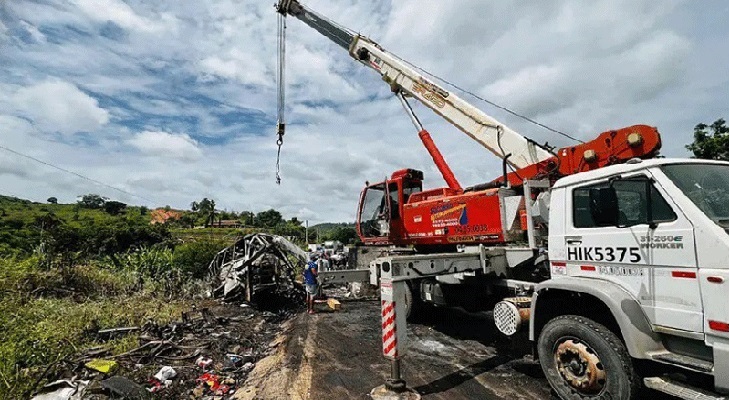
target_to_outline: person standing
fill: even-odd
[[[319,270],[324,271],[329,271],[330,269],[329,253],[324,252],[319,260],[319,264],[320,266]]]
[[[306,288],[307,300],[307,312],[310,314],[314,314],[314,297],[316,296],[318,288],[318,283],[317,278],[318,274],[317,259],[317,255],[312,253],[309,258],[310,260],[307,264],[303,273],[304,277],[304,283]]]

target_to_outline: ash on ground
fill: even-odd
[[[151,398],[174,399],[190,398],[194,399],[231,398],[258,361],[274,351],[277,345],[275,338],[283,331],[282,322],[295,315],[300,307],[291,303],[275,311],[258,310],[246,304],[223,304],[207,299],[199,306],[184,315],[180,321],[164,325],[158,325],[150,322],[141,327],[101,330],[99,340],[135,333],[139,334],[138,347],[119,355],[112,356],[109,348],[101,347],[86,350],[73,359],[52,365],[43,377],[47,381],[66,380],[53,386],[40,390],[41,394],[33,399],[91,399],[95,400],[124,398],[133,399]],[[73,387],[77,392],[62,391]]]

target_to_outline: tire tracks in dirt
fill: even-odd
[[[237,400],[289,400],[309,400],[313,371],[312,361],[315,353],[314,346],[316,339],[318,328],[311,318],[305,321],[300,320],[306,318],[307,314],[302,314],[285,323],[281,332],[269,346],[274,349],[272,354],[258,361],[241,388],[237,390],[233,398]]]

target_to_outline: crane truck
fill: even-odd
[[[276,10],[283,16],[293,16],[346,50],[355,61],[377,72],[397,96],[418,130],[419,136],[447,184],[445,188],[422,190],[423,172],[404,168],[383,182],[367,185],[359,198],[357,231],[365,244],[393,246],[392,252],[371,262],[369,270],[323,275],[331,281],[365,278],[383,286],[383,295],[396,283],[402,283],[409,317],[429,306],[458,306],[471,310],[492,310],[497,328],[507,336],[525,329],[550,386],[563,399],[635,399],[644,386],[685,399],[719,399],[729,392],[729,309],[726,305],[729,272],[729,162],[657,158],[662,143],[657,129],[642,124],[605,132],[588,142],[555,150],[520,135],[425,76],[420,69],[390,53],[370,39],[345,28],[295,0],[280,0]],[[406,99],[415,98],[503,160],[502,176],[482,184],[463,189]]]

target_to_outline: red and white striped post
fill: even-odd
[[[388,358],[398,358],[398,342],[396,333],[397,329],[395,307],[396,303],[392,301],[382,300],[382,333],[383,355]]]
[[[405,290],[406,282],[392,281],[391,276],[387,276],[383,268],[383,273],[380,284],[381,288],[382,341],[384,357],[390,360],[391,364],[391,375],[385,385],[387,389],[397,392],[401,392],[406,390],[406,382],[401,378],[400,365],[400,359],[404,353],[406,341],[406,333]]]

